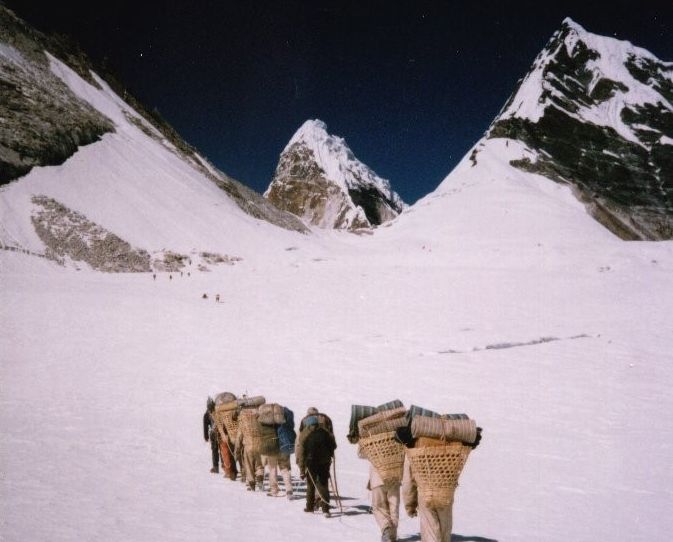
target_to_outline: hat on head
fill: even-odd
[[[314,407],[310,407],[307,411],[307,415],[315,415],[319,413],[318,409]]]

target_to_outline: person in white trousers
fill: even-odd
[[[375,467],[370,464],[369,481],[368,487],[371,492],[372,513],[381,531],[381,542],[395,542],[397,539],[397,532],[399,520],[400,492],[400,481],[396,480],[391,480],[384,482]]]

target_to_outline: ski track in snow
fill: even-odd
[[[589,335],[584,334],[564,338],[552,337],[541,337],[541,338],[525,342],[502,342],[490,344],[483,347],[474,347],[470,350],[461,351],[452,349],[441,350],[436,353],[440,354],[463,354],[469,351],[476,352],[484,350],[496,350],[538,345],[556,341],[573,340],[584,338],[589,338]]]

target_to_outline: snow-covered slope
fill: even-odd
[[[539,173],[555,180],[573,185],[579,198],[586,203],[592,215],[619,236],[626,239],[673,239],[673,63],[660,61],[651,53],[628,42],[592,34],[570,19],[566,19],[559,30],[536,59],[532,67],[490,128],[487,138],[508,137],[523,142],[535,152],[514,164],[518,168]]]
[[[390,182],[377,176],[370,168],[358,160],[342,138],[328,134],[326,125],[321,120],[308,120],[296,132],[281,154],[273,179],[265,194],[276,206],[294,213],[306,222],[323,228],[354,229],[379,225],[393,219],[405,206],[400,197],[392,190]]]
[[[139,274],[74,273],[36,266],[42,261],[15,252],[0,254],[4,266],[0,279],[1,461],[0,496],[0,537],[9,540],[239,540],[243,541],[312,539],[363,542],[380,538],[372,516],[368,513],[367,466],[346,439],[351,404],[378,404],[396,398],[440,411],[468,413],[484,427],[484,440],[465,466],[454,507],[454,536],[456,540],[565,542],[571,540],[664,541],[673,530],[670,459],[673,455],[670,308],[673,304],[673,246],[669,243],[605,243],[591,219],[570,230],[568,244],[556,227],[583,212],[562,188],[541,177],[539,187],[492,179],[489,187],[501,186],[480,223],[461,226],[466,214],[447,215],[453,196],[469,204],[469,186],[459,193],[442,192],[371,236],[303,236],[305,242],[275,256],[257,236],[249,240],[263,257],[188,277]],[[201,420],[207,395],[223,391],[263,395],[301,414],[313,405],[333,416],[337,438],[336,473],[345,511],[329,520],[303,513],[303,500],[272,499],[210,473],[210,447],[202,441]],[[401,511],[400,539],[418,540],[419,524]],[[547,205],[530,223],[522,219],[533,203]],[[494,219],[517,238],[504,244]],[[300,496],[304,487],[293,464],[294,483]]]
[[[164,125],[157,125],[118,96],[106,81],[80,63],[78,73],[40,46],[50,43],[0,5],[0,17],[14,26],[3,27],[1,36],[13,45],[0,43],[0,78],[8,88],[18,89],[2,107],[11,109],[0,132],[2,170],[11,177],[30,172],[0,188],[0,248],[43,256],[64,263],[110,271],[179,270],[189,262],[209,268],[214,260],[232,263],[236,258],[256,256],[257,239],[267,239],[269,251],[283,251],[286,245],[296,243],[297,233],[308,231],[299,219],[272,206],[267,200],[217,170]],[[27,159],[15,160],[19,153]]]

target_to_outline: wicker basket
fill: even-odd
[[[413,477],[418,487],[419,498],[428,507],[436,508],[450,506],[453,502],[455,490],[458,484],[458,480],[470,452],[471,448],[457,442],[442,446],[405,449],[410,462]]]
[[[384,482],[391,481],[401,481],[402,479],[404,460],[404,447],[395,437],[395,431],[379,434],[369,437],[361,437],[359,441],[359,447],[358,454],[371,462]]]
[[[216,412],[216,419],[218,430],[222,424],[231,441],[235,442],[238,433],[239,423],[236,409],[224,411]]]
[[[278,453],[278,439],[275,428],[261,425],[258,421],[257,409],[243,409],[238,415],[239,429],[243,434],[243,444],[247,450],[264,455],[273,455]]]

